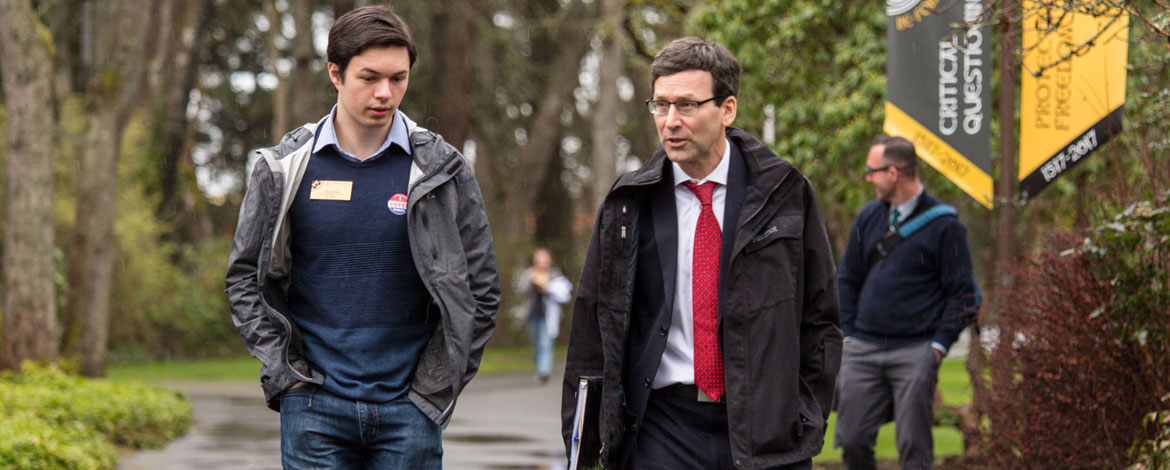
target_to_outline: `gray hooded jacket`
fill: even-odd
[[[483,200],[471,167],[459,152],[435,133],[425,129],[406,118],[413,158],[408,189],[408,228],[412,255],[420,276],[441,313],[441,319],[419,358],[408,395],[411,401],[434,422],[445,427],[450,418],[457,397],[478,370],[484,347],[494,329],[500,294],[496,260]],[[312,370],[305,361],[300,333],[288,315],[286,296],[289,283],[290,252],[289,223],[286,217],[307,166],[317,123],[310,123],[285,135],[276,147],[259,149],[242,204],[225,280],[233,320],[251,355],[262,362],[261,383],[269,407],[279,412],[280,394],[298,381],[321,384],[325,378],[320,371]]]

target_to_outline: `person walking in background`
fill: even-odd
[[[526,320],[534,355],[537,382],[541,385],[547,383],[552,368],[555,340],[559,333],[559,326],[562,309],[561,305],[570,301],[572,292],[572,284],[561,272],[558,268],[553,267],[551,254],[547,249],[537,249],[533,256],[532,266],[528,268],[521,274],[520,291],[524,293],[524,304],[522,308],[526,315]]]
[[[723,45],[690,36],[670,43],[656,55],[652,65],[652,96],[646,103],[658,130],[661,146],[641,168],[619,177],[599,209],[574,307],[562,400],[563,436],[570,449],[579,376],[602,376],[599,424],[602,464],[615,469],[807,469],[822,447],[841,347],[834,263],[816,194],[806,177],[746,132],[730,127],[736,118],[740,64]]]
[[[891,248],[890,241],[900,226],[914,223],[917,217],[946,207],[926,191],[918,178],[918,158],[913,144],[904,138],[883,136],[877,139],[867,155],[865,177],[875,188],[876,199],[863,207],[853,226],[839,271],[839,286],[842,326],[845,333],[837,412],[836,445],[843,449],[843,461],[849,470],[877,468],[873,450],[878,428],[892,416],[896,424],[896,441],[902,469],[928,469],[933,467],[932,411],[940,361],[973,317],[977,302],[966,229],[951,210],[929,222]]]
[[[269,407],[280,412],[282,461],[285,469],[442,468],[441,429],[450,421],[456,399],[477,371],[485,344],[493,331],[500,296],[495,255],[483,201],[470,164],[440,136],[415,124],[400,109],[417,53],[407,24],[387,6],[370,6],[352,11],[338,18],[328,34],[328,74],[337,92],[337,103],[327,116],[287,133],[276,147],[258,150],[241,210],[225,279],[233,320],[251,355],[262,361],[261,382]]]

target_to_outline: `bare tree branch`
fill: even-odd
[[[1137,17],[1150,28],[1162,36],[1170,39],[1170,29],[1161,27],[1154,23],[1151,19],[1146,16],[1135,6],[1130,2],[1127,1],[1117,6],[1124,9],[1132,15]],[[1170,10],[1170,5],[1163,4],[1160,0],[1154,0],[1162,8]]]
[[[1090,38],[1073,48],[1067,53],[1048,64],[1041,65],[1038,69],[1034,70],[1029,67],[1025,64],[1024,69],[1034,77],[1038,77],[1045,71],[1073,58],[1072,57],[1079,56],[1093,46],[1098,39],[1107,31],[1120,19],[1123,11],[1118,9],[1116,13],[1110,18],[1108,23],[1103,26]],[[1052,33],[1054,29],[1045,32],[1044,36],[1037,40],[1037,44],[1041,43],[1047,35]],[[1034,48],[1036,44],[1025,47],[1025,52]]]

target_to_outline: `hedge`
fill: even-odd
[[[7,372],[0,374],[0,468],[15,468],[35,470],[100,470],[115,469],[117,461],[115,446],[138,448],[159,447],[183,434],[191,425],[192,407],[181,393],[137,383],[86,379],[68,375],[56,368],[26,364],[22,374]]]

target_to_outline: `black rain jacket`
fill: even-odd
[[[725,278],[720,280],[720,335],[723,351],[730,446],[737,469],[764,469],[808,459],[821,451],[842,348],[835,266],[821,212],[812,185],[801,173],[744,131],[728,127],[727,138],[743,152],[749,181],[740,211]],[[574,306],[562,401],[562,431],[568,448],[579,376],[603,376],[599,423],[603,466],[617,468],[618,448],[642,419],[628,413],[625,388],[644,385],[624,383],[627,334],[630,321],[637,257],[639,209],[649,207],[646,198],[670,166],[661,147],[641,169],[620,176],[599,209]]]

